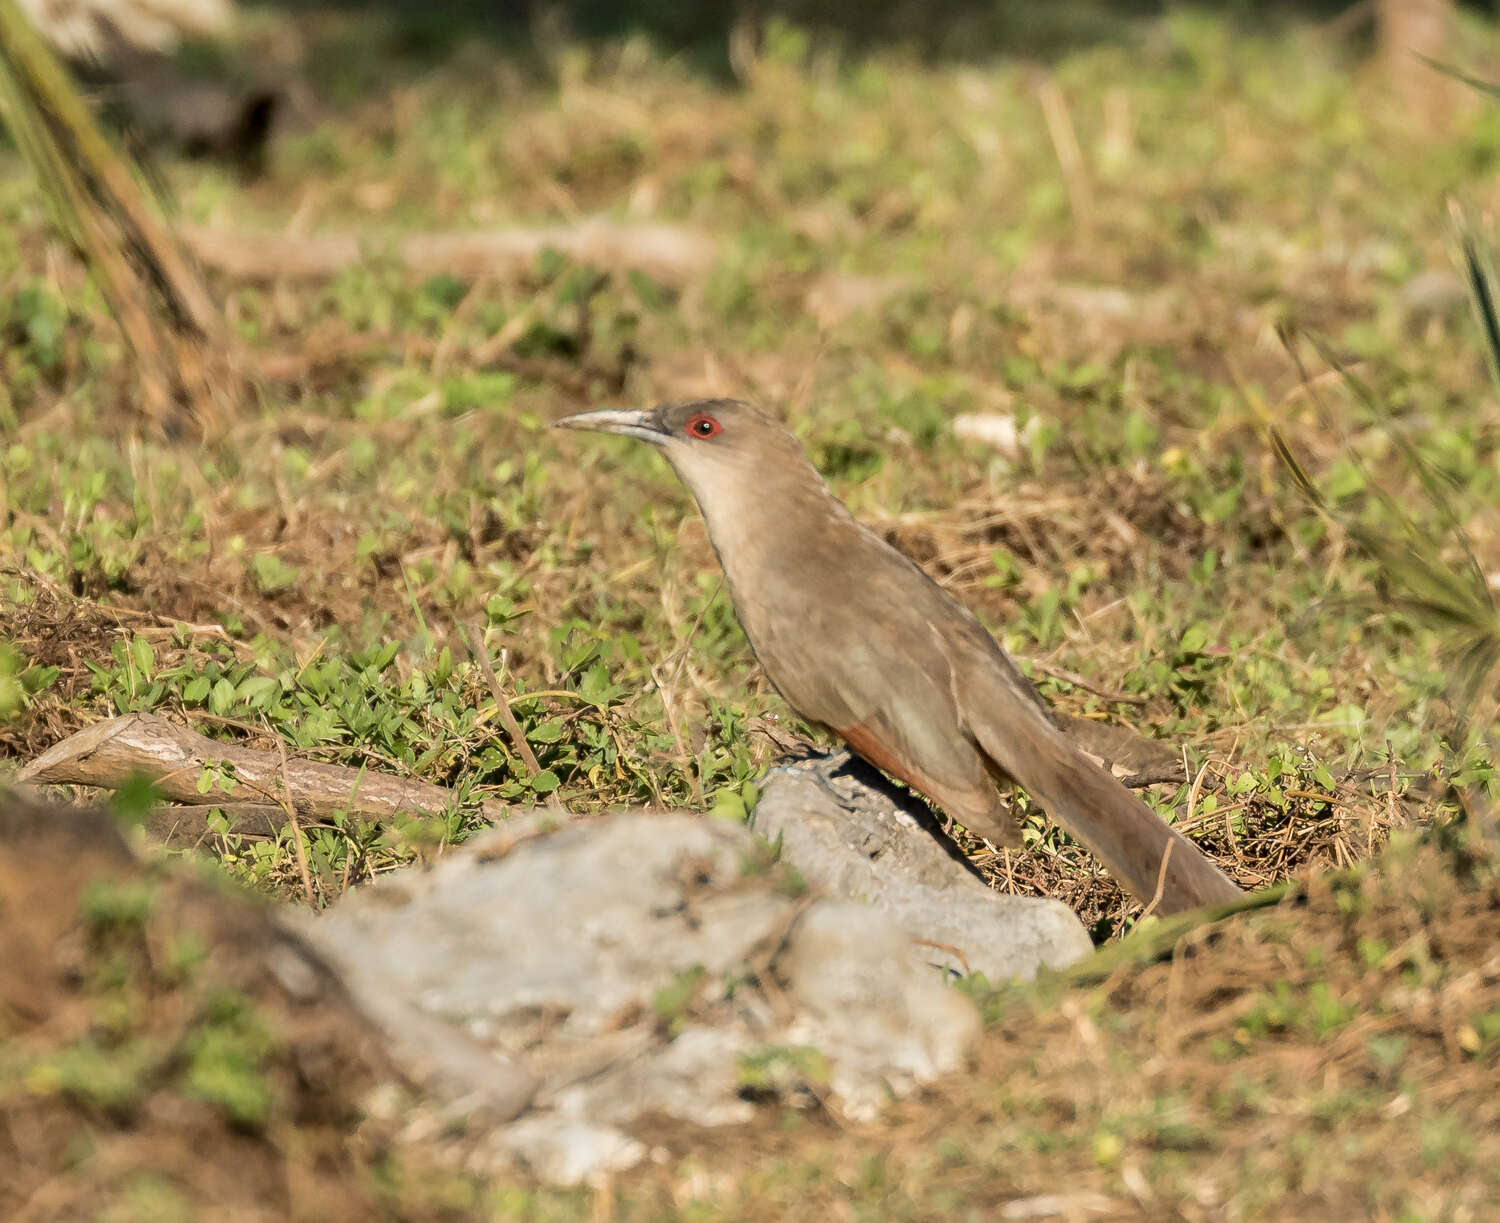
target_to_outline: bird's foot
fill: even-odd
[[[778,766],[788,771],[814,774],[829,778],[845,770],[854,758],[850,748],[842,748],[829,752],[810,752]]]
[[[821,759],[815,762],[814,767],[828,779],[832,779],[835,775],[844,771],[854,759],[852,751],[848,748],[841,748],[826,755]]]
[[[785,767],[791,770],[808,775],[840,806],[849,810],[858,805],[858,801],[848,790],[848,784],[839,784],[841,776],[854,760],[853,753],[846,747],[829,753],[805,758]]]

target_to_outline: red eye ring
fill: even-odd
[[[684,431],[691,437],[702,440],[711,438],[722,431],[722,427],[715,418],[706,414],[699,413],[694,415],[687,420]]]

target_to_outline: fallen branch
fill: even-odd
[[[215,811],[221,814],[226,824],[225,831],[234,835],[274,839],[285,816],[284,806],[272,803],[199,802],[190,804],[166,804],[154,807],[146,815],[144,826],[154,839],[170,847],[197,848],[216,832],[209,820]]]
[[[340,813],[360,819],[382,819],[405,811],[437,816],[460,800],[451,789],[414,779],[404,779],[360,769],[306,760],[287,760],[284,772],[279,754],[216,741],[147,713],[135,713],[95,723],[53,746],[19,773],[17,781],[30,784],[70,784],[113,789],[133,775],[147,774],[167,799],[200,806],[220,794],[240,803],[262,800],[276,805],[284,794],[299,813],[317,819],[329,819]],[[494,820],[505,816],[507,805],[488,799],[480,804],[483,815]],[[198,788],[206,770],[216,774],[213,785],[206,793]]]
[[[717,245],[705,234],[668,225],[625,225],[597,218],[577,226],[524,227],[482,232],[428,233],[385,237],[344,233],[304,236],[190,225],[181,226],[182,237],[202,263],[238,280],[326,279],[351,266],[387,259],[420,275],[448,274],[468,279],[488,275],[513,277],[534,272],[537,257],[549,249],[576,261],[604,269],[637,269],[664,283],[681,285],[702,278],[717,256]]]

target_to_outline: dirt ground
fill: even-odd
[[[129,353],[11,146],[0,153],[0,748],[7,774],[99,718],[143,710],[222,740],[452,788],[441,816],[285,820],[247,801],[173,809],[126,785],[127,822],[177,829],[167,847],[96,814],[65,822],[22,803],[0,807],[0,1216],[27,1219],[655,1219],[1482,1220],[1500,1216],[1500,975],[1496,865],[1481,814],[1494,780],[1500,404],[1455,254],[1460,232],[1498,240],[1500,109],[1469,90],[1433,128],[1395,106],[1357,35],[1310,19],[1241,27],[1221,12],[1179,8],[1040,47],[1007,42],[955,60],[773,21],[719,74],[670,44],[539,32],[531,50],[365,14],[260,13],[235,55],[325,83],[276,137],[260,177],[157,149],[150,172],[197,235],[232,333],[264,374],[261,398],[201,443],[144,428]],[[484,823],[479,801],[598,810],[639,803],[741,815],[764,766],[809,734],[753,665],[699,518],[660,461],[620,443],[546,431],[565,412],[709,394],[752,396],[780,409],[850,508],[973,607],[1061,710],[1129,725],[1183,753],[1183,776],[1145,795],[1248,890],[1293,883],[1294,896],[1088,978],[972,988],[989,1022],[974,1069],[865,1124],[767,1105],[752,1127],[699,1134],[662,1122],[652,1164],[608,1185],[565,1191],[453,1172],[438,1143],[397,1146],[368,1100],[389,1069],[318,972],[290,985],[256,897],[326,908],[350,889],[462,840]],[[644,272],[629,250],[484,272],[402,265],[400,239],[538,225],[657,224],[711,260]],[[1138,925],[1142,908],[1023,800],[1024,852],[963,843],[998,889],[1060,897],[1108,949]],[[361,258],[318,276],[274,267],[263,232],[297,243],[354,234]],[[479,629],[537,768],[510,741],[467,641]],[[1476,73],[1500,34],[1466,11],[1461,46]],[[1275,455],[1273,424],[1326,503],[1320,515]]]
[[[126,846],[114,816],[8,800],[0,811],[0,898],[9,949],[0,968],[0,1017],[6,1037],[0,1068],[0,1208],[13,1220],[131,1219],[758,1218],[1356,1219],[1488,1219],[1500,1188],[1500,952],[1500,864],[1465,838],[1402,840],[1373,863],[1337,876],[1316,876],[1282,905],[1182,936],[1158,963],[1125,960],[1078,977],[977,993],[988,1024],[971,1073],[938,1083],[870,1125],[766,1104],[756,1124],[709,1131],[664,1121],[641,1134],[655,1149],[647,1166],[593,1190],[560,1191],[490,1183],[450,1170],[461,1139],[394,1144],[394,1123],[369,1116],[370,1101],[399,1089],[375,1039],[312,957],[271,925],[254,900],[180,865],[143,864]]]
[[[0,804],[0,904],[7,944],[0,972],[0,1083],[0,1214],[11,1220],[223,1218],[241,1220],[365,1220],[379,1211],[369,1170],[381,1159],[375,1126],[362,1125],[370,1092],[393,1077],[380,1046],[317,960],[276,930],[258,902],[196,872],[144,865],[130,851],[113,816],[99,811],[71,811],[7,796]]]

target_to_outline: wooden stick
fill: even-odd
[[[703,279],[719,254],[717,244],[705,234],[669,225],[625,225],[597,218],[578,225],[388,236],[336,233],[311,236],[182,225],[183,238],[202,263],[234,278],[247,280],[326,279],[348,267],[385,260],[420,275],[448,274],[471,278],[487,275],[512,278],[531,275],[540,254],[551,249],[576,261],[605,269],[640,270],[667,284],[683,285]]]
[[[1129,694],[1100,685],[1074,672],[1034,658],[1027,661],[1032,667],[1048,676],[1062,681],[1072,686],[1081,688],[1112,703],[1143,705],[1149,703],[1149,697]]]
[[[282,785],[286,794],[282,804],[292,829],[295,854],[307,902],[310,908],[317,909],[317,902],[308,865],[307,855],[303,840],[303,833],[296,813],[287,755],[283,741],[266,720],[266,731],[274,737],[280,757]]]
[[[30,784],[69,784],[113,789],[133,774],[148,774],[168,799],[201,806],[215,794],[199,792],[198,781],[206,769],[228,768],[238,784],[223,796],[238,796],[241,789],[274,797],[282,779],[277,754],[213,740],[151,714],[134,713],[96,722],[52,747],[18,773],[17,781]],[[431,783],[315,761],[287,761],[285,777],[299,813],[315,819],[331,819],[337,812],[368,820],[387,818],[405,811],[437,816],[459,801],[454,791]],[[492,800],[481,801],[481,812],[492,821],[505,817],[508,805]]]
[[[1175,842],[1169,841],[1163,854],[1154,893],[1150,901],[1143,910],[1137,921],[1138,923],[1152,914],[1160,902],[1164,891],[1170,857],[1175,846]]]
[[[1092,190],[1084,157],[1079,144],[1066,98],[1056,80],[1049,74],[1038,86],[1037,93],[1048,131],[1062,171],[1074,220],[1082,231],[1088,232],[1092,227],[1094,214]]]

